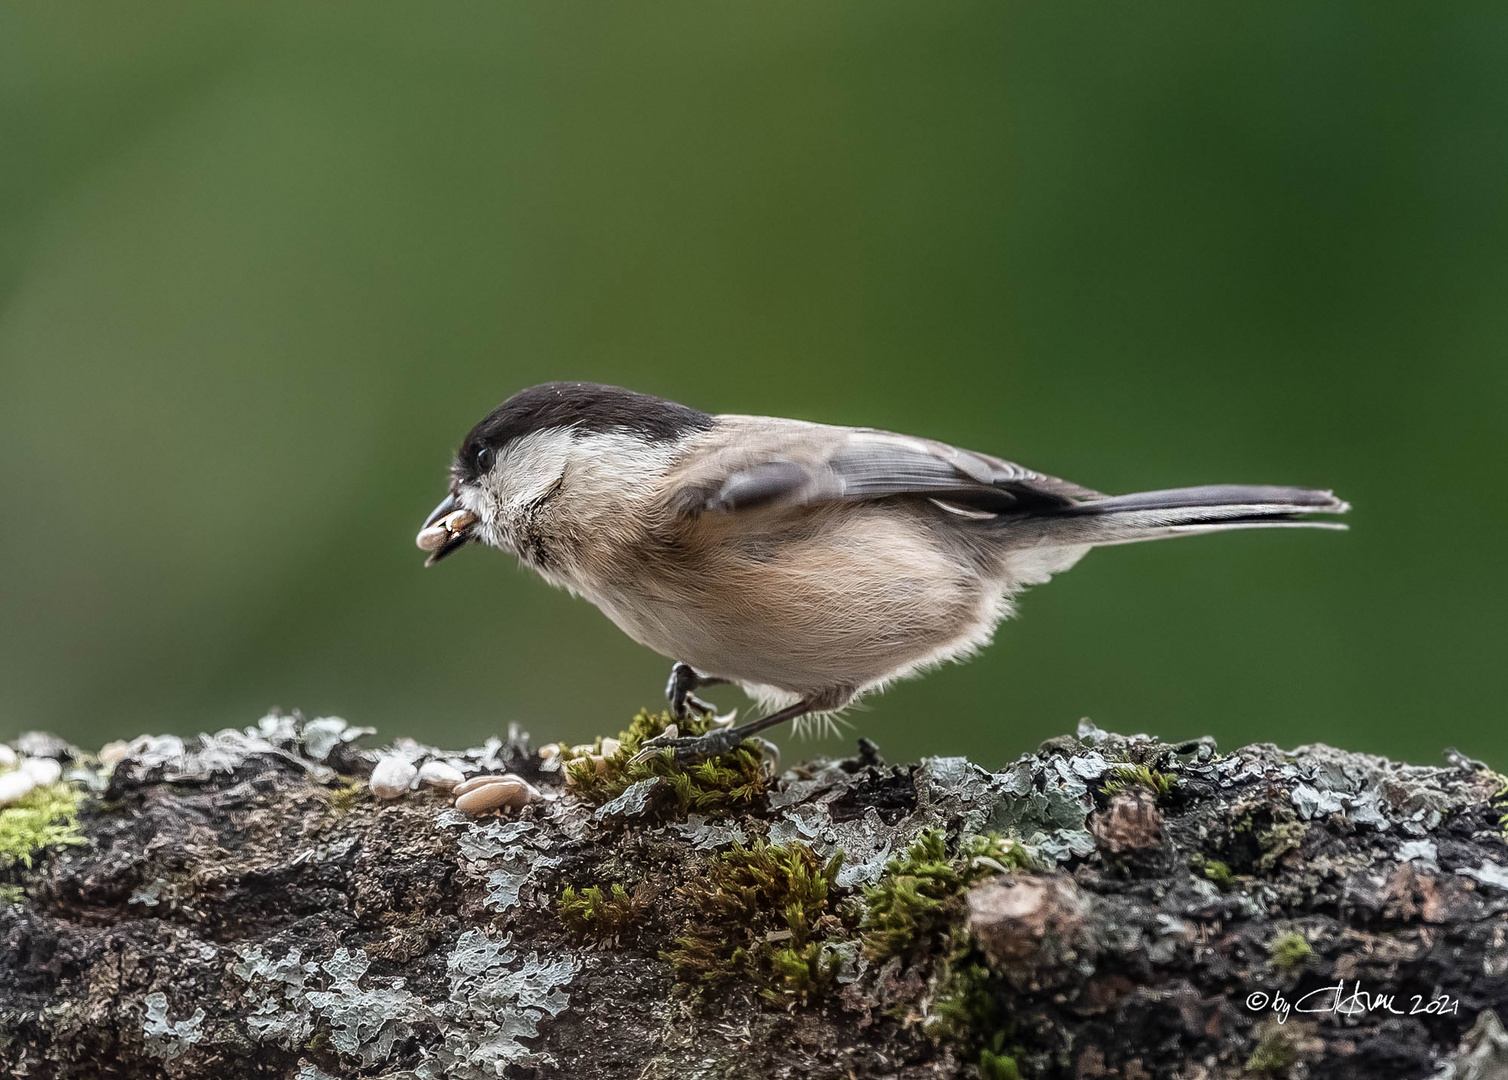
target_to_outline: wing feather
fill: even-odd
[[[720,431],[707,451],[695,455],[674,481],[673,505],[683,513],[734,512],[761,507],[792,508],[829,501],[882,499],[909,496],[931,500],[974,516],[1070,505],[1082,499],[1100,497],[1097,492],[1010,462],[934,441],[869,429],[855,429],[760,418],[718,417]]]

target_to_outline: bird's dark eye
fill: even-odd
[[[475,466],[478,474],[484,474],[490,471],[495,459],[495,450],[490,446],[483,446],[475,452]]]

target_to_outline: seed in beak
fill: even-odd
[[[461,509],[450,513],[433,524],[421,530],[416,539],[417,546],[426,553],[435,554],[463,537],[469,529],[480,519],[469,510]]]

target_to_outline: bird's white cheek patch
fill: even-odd
[[[565,580],[545,572],[544,561],[530,553],[539,543],[551,547],[553,558],[574,566],[582,544],[611,547],[625,536],[625,528],[643,519],[642,507],[654,498],[667,468],[684,450],[678,441],[650,442],[626,433],[582,433],[556,428],[523,436],[503,450],[491,471],[457,494],[461,505],[480,519],[472,528],[473,535],[488,545],[517,553],[558,586],[592,593],[593,580]],[[558,539],[571,539],[571,546],[552,545]],[[567,572],[564,563],[552,569]]]
[[[504,514],[515,513],[541,500],[559,483],[570,462],[575,442],[573,435],[567,430],[558,429],[536,432],[520,438],[508,446],[482,484]]]

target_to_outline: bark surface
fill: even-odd
[[[1508,855],[1503,777],[1456,754],[1439,767],[1408,766],[1315,744],[1287,752],[1267,744],[1221,753],[1208,741],[1178,746],[1082,727],[993,774],[960,758],[886,765],[868,745],[852,760],[815,763],[745,785],[671,769],[613,788],[614,753],[541,756],[521,736],[456,753],[404,741],[386,751],[415,763],[444,759],[468,774],[513,771],[537,786],[544,799],[470,818],[428,787],[384,802],[365,785],[377,758],[343,722],[274,715],[255,727],[191,740],[147,736],[99,760],[51,739],[22,739],[23,752],[59,759],[80,797],[76,845],[50,846],[0,872],[0,1076],[22,1078],[270,1077],[564,1077],[1127,1078],[1319,1077],[1501,1079],[1508,1068]]]

